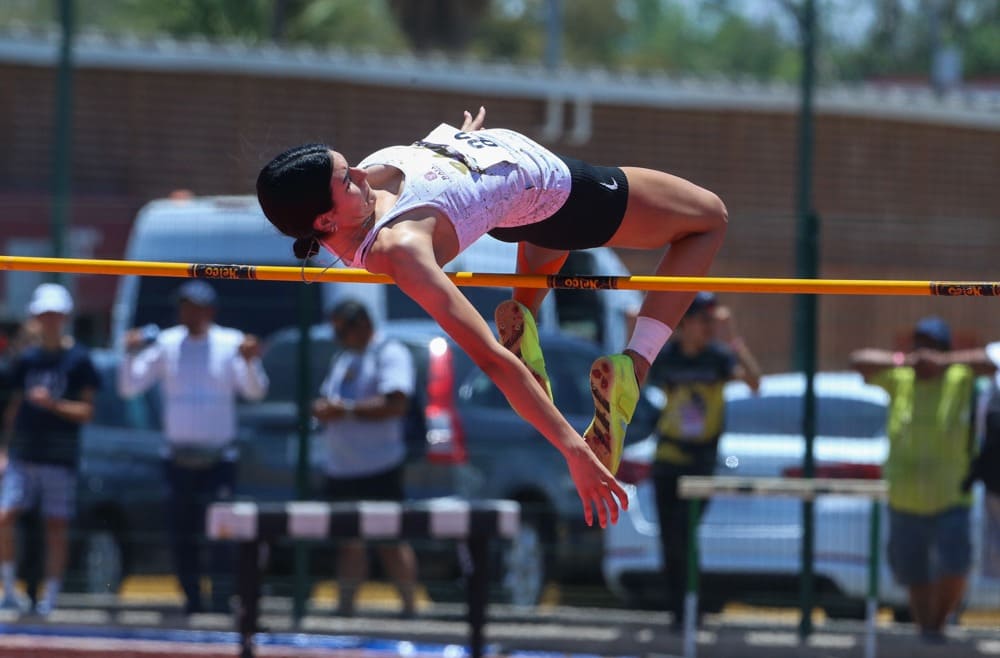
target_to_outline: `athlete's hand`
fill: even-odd
[[[483,127],[486,112],[484,107],[480,106],[479,110],[476,116],[474,118],[468,110],[464,111],[463,114],[464,119],[461,129],[463,131],[473,131],[478,130]]]
[[[622,486],[597,458],[588,447],[572,454],[567,460],[570,473],[583,504],[585,519],[588,526],[593,525],[593,508],[597,508],[598,520],[601,528],[606,528],[609,520],[612,525],[618,522],[619,508],[628,509],[628,497]]]

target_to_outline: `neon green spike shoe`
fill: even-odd
[[[598,358],[593,364],[590,375],[591,389],[595,407],[595,415],[590,425],[584,433],[585,441],[599,459],[612,474],[616,474],[621,460],[627,426],[631,420],[638,402],[639,392],[632,359],[623,353]]]
[[[539,340],[537,327],[529,309],[515,300],[507,300],[499,305],[495,311],[495,320],[501,343],[524,363],[551,400],[553,399],[550,381],[546,371],[544,360]]]

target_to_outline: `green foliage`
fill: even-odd
[[[546,55],[548,0],[76,0],[77,25],[116,33],[233,40],[255,43],[274,41],[393,53],[439,50],[494,61],[541,63]],[[676,74],[733,75],[792,81],[798,76],[800,57],[796,16],[806,0],[759,0],[752,5],[744,0],[560,0],[562,19],[560,62],[572,66],[671,72]],[[927,77],[936,48],[955,46],[962,52],[965,78],[1000,75],[1000,1],[989,0],[816,0],[820,33],[818,54],[820,79],[862,80],[877,77]],[[13,24],[55,25],[57,0],[1,0],[0,27]]]

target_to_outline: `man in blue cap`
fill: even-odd
[[[163,425],[166,439],[164,469],[169,489],[168,524],[177,575],[186,600],[185,613],[203,612],[200,589],[199,538],[204,532],[206,503],[231,497],[236,483],[236,397],[259,401],[266,395],[269,383],[261,363],[257,338],[214,323],[217,295],[212,285],[196,279],[182,284],[174,295],[178,305],[179,324],[156,334],[147,328],[130,331],[125,338],[125,354],[118,375],[118,390],[125,398],[140,395],[158,382],[161,386]],[[232,581],[231,557],[224,547],[212,546],[212,612],[228,612]]]
[[[932,643],[943,642],[946,621],[961,601],[971,563],[970,522],[971,495],[962,487],[977,448],[971,431],[975,375],[993,373],[994,367],[983,350],[952,351],[951,330],[941,317],[931,316],[920,319],[913,328],[911,352],[896,352],[873,349],[858,350],[851,355],[852,366],[869,382],[885,389],[890,395],[887,430],[891,448],[883,470],[889,493],[889,564],[897,581],[908,589],[911,612],[923,639]]]

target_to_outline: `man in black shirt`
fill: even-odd
[[[671,339],[651,366],[648,384],[661,387],[668,398],[657,425],[658,442],[653,469],[666,581],[668,609],[673,615],[673,626],[680,628],[683,620],[686,570],[688,549],[688,503],[678,498],[678,480],[683,475],[713,475],[716,460],[718,440],[724,429],[725,403],[722,390],[728,381],[738,379],[745,381],[756,391],[761,373],[755,359],[736,332],[730,311],[718,304],[714,293],[701,292],[696,296]]]

